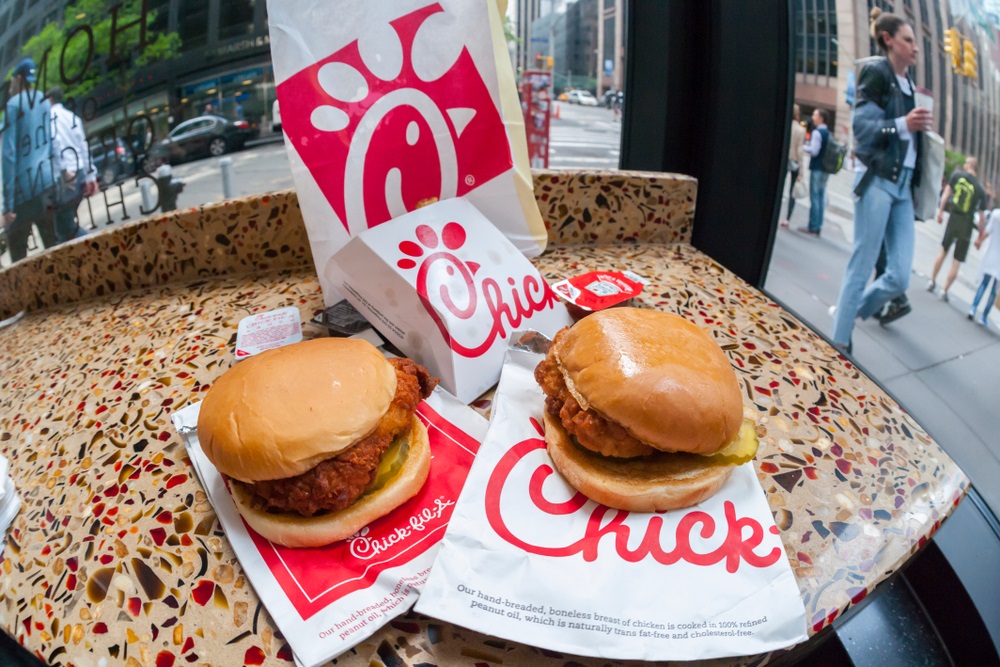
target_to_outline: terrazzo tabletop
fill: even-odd
[[[232,349],[239,320],[252,313],[295,305],[305,323],[324,307],[294,192],[284,192],[137,221],[43,253],[0,272],[0,320],[27,307],[22,319],[0,330],[0,452],[8,457],[23,507],[8,533],[0,569],[0,627],[48,664],[77,666],[291,665],[291,651],[248,582],[169,420],[172,412],[199,400],[219,375],[234,363]],[[678,313],[709,330],[730,357],[745,392],[745,405],[756,410],[761,447],[753,464],[767,497],[802,594],[810,634],[817,634],[904,564],[934,533],[967,491],[969,480],[926,432],[872,381],[790,314],[690,245],[696,187],[694,179],[666,174],[536,172],[536,195],[550,231],[550,248],[534,262],[550,282],[595,269],[630,269],[651,281],[636,305]],[[410,612],[335,661],[336,665],[604,665],[632,663],[574,657],[500,640]],[[706,664],[766,664],[777,655],[713,661]],[[489,394],[473,406],[485,415],[490,407]],[[325,335],[317,326],[305,325],[305,337]]]

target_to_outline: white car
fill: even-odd
[[[568,93],[568,100],[569,102],[585,106],[598,106],[598,101],[589,91],[583,90],[573,90]]]

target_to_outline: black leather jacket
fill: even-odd
[[[885,57],[876,57],[863,64],[858,80],[853,123],[856,157],[868,167],[868,174],[855,193],[861,195],[873,176],[878,176],[896,183],[901,173],[909,142],[900,138],[897,131],[895,119],[906,115],[913,107],[913,97],[907,97],[902,92],[890,63]],[[916,141],[917,159],[911,185],[916,188],[920,181],[920,159],[923,147],[923,132],[917,132],[912,135]],[[913,82],[908,78],[912,91]]]

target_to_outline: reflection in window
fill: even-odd
[[[219,11],[219,39],[223,40],[233,38],[252,33],[254,29],[254,8],[255,0],[226,0],[226,2],[220,2]]]
[[[938,134],[944,137],[945,133],[945,123],[946,113],[943,104],[947,97],[947,60],[942,49],[939,53],[939,82],[940,90],[937,95],[937,99],[942,101],[942,106],[935,115],[938,121]]]
[[[930,37],[924,36],[923,41],[923,53],[921,55],[924,62],[924,78],[923,85],[929,89],[933,89],[933,63]]]
[[[168,32],[169,12],[170,0],[147,0],[147,5],[150,12],[155,17],[147,23],[147,29],[151,34],[156,34]]]
[[[178,32],[183,44],[183,48],[188,49],[204,46],[208,44],[208,4],[202,0],[179,0],[178,15],[179,19]]]
[[[838,73],[838,47],[836,42],[837,28],[836,0],[795,0],[795,68],[798,73],[835,77]]]

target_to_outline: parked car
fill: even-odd
[[[134,176],[136,172],[136,161],[134,153],[123,138],[99,137],[92,140],[89,146],[90,153],[97,175],[98,182],[104,185],[110,185]]]
[[[245,120],[230,120],[221,116],[207,114],[182,122],[169,132],[167,137],[157,144],[153,153],[155,157],[173,164],[198,157],[207,156],[217,157],[229,152],[241,149],[248,139],[255,137],[257,129]]]
[[[587,106],[597,106],[598,104],[597,100],[591,92],[584,90],[574,90],[569,92],[568,97],[568,101],[571,103]]]

